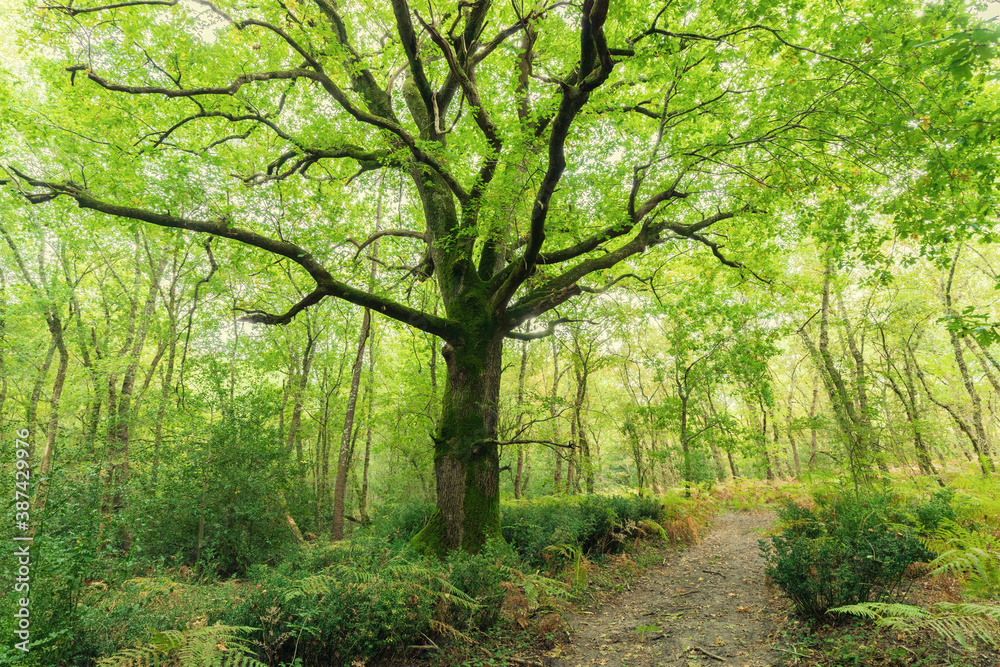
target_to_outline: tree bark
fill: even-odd
[[[981,448],[980,442],[973,430],[954,407],[936,398],[931,391],[924,374],[911,350],[911,359],[918,378],[929,400],[936,405],[943,409],[951,416],[954,423],[968,438],[973,449],[984,476],[988,476],[995,471],[992,460],[985,454]]]
[[[371,450],[374,425],[374,379],[375,357],[375,337],[373,332],[368,345],[368,357],[369,361],[368,372],[368,379],[366,389],[366,432],[361,491],[358,499],[360,519],[365,526],[369,523],[369,519],[367,507],[368,503]]]
[[[558,387],[561,376],[559,369],[558,347],[554,336],[550,342],[552,356],[553,378],[550,394],[549,413],[552,426],[552,441],[558,443],[561,437],[558,419],[558,411],[556,404],[559,395]],[[563,454],[560,448],[556,447],[553,451],[554,464],[553,469],[553,479],[554,493],[559,494],[561,490],[563,477],[562,470]]]
[[[500,539],[499,504],[499,452],[496,436],[503,339],[503,333],[483,321],[478,336],[467,335],[464,345],[456,346],[446,343],[442,351],[447,367],[447,385],[438,429],[434,437],[437,498],[436,510],[423,530],[414,537],[413,544],[421,551],[442,556],[449,550],[479,551],[488,539]],[[475,334],[475,328],[469,327],[469,334]]]
[[[589,443],[586,432],[586,428],[583,418],[583,409],[587,394],[589,371],[586,360],[581,360],[581,366],[574,369],[577,388],[573,409],[573,425],[575,449],[578,453],[581,472],[588,494],[594,494],[594,476],[593,463],[591,459]]]
[[[131,432],[135,383],[148,330],[156,302],[160,279],[165,268],[166,258],[155,261],[150,258],[150,283],[139,322],[132,319],[128,337],[131,343],[127,366],[115,401],[109,402],[109,415],[112,421],[109,425],[107,454],[108,468],[105,481],[109,497],[108,506],[111,514],[118,515],[125,509],[126,486],[130,477],[130,456]],[[131,529],[121,526],[118,537],[121,550],[127,553],[131,546]],[[138,277],[139,269],[137,265],[136,270]]]

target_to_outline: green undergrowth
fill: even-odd
[[[931,478],[893,478],[884,491],[859,498],[830,486],[818,488],[807,507],[787,508],[775,543],[786,542],[772,551],[768,570],[781,572],[780,559],[794,554],[786,581],[774,583],[801,596],[820,589],[813,599],[828,610],[823,614],[802,613],[801,620],[786,625],[778,645],[784,656],[783,665],[861,665],[883,667],[910,665],[994,666],[1000,643],[1000,542],[998,487],[994,480],[962,475],[949,477],[944,488]],[[801,539],[803,548],[788,548],[789,539]],[[847,557],[852,545],[865,558]],[[855,599],[834,605],[837,597]],[[842,556],[829,554],[842,545]],[[806,610],[791,594],[800,613]],[[904,560],[915,560],[911,566],[903,567]]]
[[[783,626],[776,636],[776,652],[780,657],[776,667],[996,667],[996,650],[988,645],[964,647],[928,630],[903,632],[881,628],[857,620],[833,625],[813,625],[793,621]]]
[[[503,650],[490,644],[490,636],[520,636],[520,645],[550,645],[561,626],[558,613],[568,597],[583,591],[607,558],[617,559],[645,538],[678,543],[695,541],[716,503],[704,492],[687,499],[674,494],[659,498],[632,495],[546,498],[508,503],[502,507],[504,542],[491,543],[478,555],[454,554],[441,561],[416,554],[408,541],[424,524],[433,507],[410,503],[376,512],[370,525],[337,544],[321,538],[290,552],[280,562],[252,565],[246,577],[217,582],[186,568],[160,568],[142,577],[82,584],[62,634],[49,633],[43,618],[36,622],[34,637],[47,638],[46,645],[34,646],[28,656],[0,655],[0,664],[91,667],[103,657],[117,656],[112,664],[128,664],[129,656],[163,656],[162,665],[184,665],[183,651],[203,637],[239,635],[249,665],[253,659],[269,667],[317,667],[361,661],[368,666],[386,663],[403,655],[438,652],[444,665],[456,646],[467,644],[482,657]]]
[[[738,511],[750,511],[773,508],[787,501],[800,502],[809,497],[809,485],[801,481],[789,480],[779,480],[771,481],[751,479],[736,479],[723,484],[714,485],[707,494],[722,508]]]

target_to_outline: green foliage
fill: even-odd
[[[135,545],[130,556],[139,566],[167,562],[173,565],[201,565],[222,576],[243,575],[251,564],[276,562],[295,539],[286,524],[278,499],[284,494],[291,496],[292,469],[277,432],[268,425],[267,416],[273,411],[272,397],[252,394],[238,398],[212,428],[208,441],[188,441],[184,455],[177,455],[170,464],[162,466],[156,486],[150,484],[138,493],[125,519],[135,532]],[[202,519],[204,523],[204,537],[200,551],[198,543]]]
[[[768,542],[762,540],[759,544],[767,562],[766,572],[793,602],[798,613],[809,619],[824,619],[831,608],[869,601],[892,602],[901,598],[904,573],[910,563],[929,560],[932,554],[918,541],[914,528],[902,524],[906,519],[893,496],[882,494],[857,499],[847,494],[820,499],[815,510],[788,502],[779,512],[784,528]]]
[[[930,533],[936,530],[942,521],[953,522],[958,515],[954,504],[955,491],[950,488],[943,488],[934,492],[930,500],[925,502],[914,502],[911,510],[923,532]],[[938,549],[930,548],[935,551]]]
[[[619,551],[627,538],[636,536],[639,522],[644,520],[657,521],[661,515],[660,503],[654,498],[637,496],[587,496],[581,499],[573,497],[546,497],[535,500],[504,504],[501,513],[503,536],[521,558],[534,568],[544,569],[553,574],[565,565],[576,560],[575,554],[598,554]]]
[[[371,524],[366,528],[371,534],[386,539],[391,542],[407,542],[426,525],[435,508],[433,502],[421,501],[412,501],[382,508],[372,516]]]
[[[368,536],[351,541],[304,550],[303,556],[273,568],[263,566],[252,569],[250,594],[225,615],[224,622],[261,624],[265,651],[288,661],[295,655],[309,665],[345,661],[349,657],[371,657],[388,655],[405,644],[423,643],[423,636],[432,634],[434,621],[452,627],[492,622],[496,609],[482,613],[485,601],[498,607],[496,561],[502,558],[496,550],[476,556],[457,556],[451,562],[425,561],[404,545],[393,546],[384,539]],[[320,572],[306,568],[320,564],[325,564]]]
[[[214,625],[183,631],[169,630],[156,634],[148,645],[119,652],[114,656],[104,658],[97,663],[99,667],[267,667],[252,656],[255,652],[251,643],[240,636],[251,632],[255,628]]]

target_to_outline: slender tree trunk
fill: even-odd
[[[692,454],[688,436],[688,401],[689,397],[688,392],[684,387],[678,386],[678,392],[680,400],[680,442],[682,451],[683,465],[683,474],[685,486],[685,495],[690,497],[690,486],[693,479],[693,469]]]
[[[766,467],[766,479],[769,481],[775,481],[775,474],[772,462],[772,458],[768,444],[768,434],[767,430],[768,422],[768,414],[765,406],[761,403],[762,426],[761,439],[764,451],[764,456]]]
[[[213,453],[213,444],[210,437],[206,445],[206,459],[203,464],[202,473],[202,489],[198,507],[198,512],[199,518],[197,540],[195,555],[194,559],[197,564],[200,560],[205,541],[205,530],[206,520],[205,515],[207,511],[210,475],[209,473],[212,461]]]
[[[813,388],[809,414],[810,422],[810,456],[808,464],[809,470],[812,472],[818,450],[818,433],[815,425],[815,421],[817,413],[819,389],[819,380],[817,377]]]
[[[579,457],[580,471],[584,479],[588,495],[594,493],[594,467],[591,459],[589,443],[586,432],[586,426],[583,420],[583,410],[587,395],[589,370],[586,359],[582,359],[579,367],[574,368],[577,389],[573,409],[573,425],[575,449]]]
[[[995,471],[992,461],[981,448],[980,441],[971,427],[954,407],[936,398],[931,391],[924,374],[911,350],[911,359],[918,378],[929,400],[943,409],[951,416],[954,423],[969,439],[984,476],[988,476]]]
[[[298,386],[295,391],[293,409],[286,446],[287,451],[295,450],[296,461],[303,461],[303,453],[301,439],[297,436],[301,425],[301,418],[305,397],[305,392],[308,382],[315,346],[316,339],[313,334],[311,326],[307,321],[306,331],[307,335],[307,341],[303,354]]]
[[[44,516],[44,511],[47,499],[48,482],[59,424],[61,396],[66,378],[69,356],[63,337],[61,320],[54,310],[55,306],[51,306],[51,310],[47,319],[52,340],[58,351],[59,359],[53,388],[50,400],[50,408],[48,422],[46,430],[46,440],[39,466],[36,473],[39,479],[35,487],[34,497],[31,503],[32,516]]]
[[[0,347],[7,350],[6,331],[6,310],[7,306],[6,293],[6,284],[5,273],[2,267],[0,267]],[[7,369],[4,360],[7,354],[0,354],[0,427],[5,423],[4,416],[4,409],[6,402],[8,387]]]
[[[166,260],[163,258],[155,263],[151,260],[150,285],[143,308],[141,318],[130,333],[132,342],[128,365],[123,375],[121,387],[118,393],[116,408],[109,431],[107,488],[110,495],[110,511],[116,515],[123,511],[126,504],[125,497],[130,476],[130,457],[131,431],[135,383],[148,330],[153,313]],[[132,533],[127,527],[122,526],[119,532],[120,549],[127,553],[131,547]]]
[[[374,426],[374,377],[375,355],[375,342],[373,334],[368,346],[369,360],[366,411],[366,432],[361,491],[359,495],[359,516],[364,525],[369,524],[368,507],[370,463],[372,441]]]
[[[34,438],[37,431],[37,412],[46,378],[54,358],[57,347],[55,341],[51,339],[44,362],[38,367],[29,401],[26,407],[25,423],[27,428]]]
[[[796,440],[793,433],[793,402],[795,382],[795,373],[796,367],[791,373],[789,381],[789,389],[787,397],[787,403],[786,424],[787,436],[792,453],[794,469],[794,476],[797,480],[801,475],[801,465]]]
[[[523,419],[524,388],[527,371],[528,354],[527,341],[523,341],[521,348],[521,359],[518,383],[518,391],[516,401],[517,418],[516,421],[517,426],[516,431],[519,436]],[[524,445],[515,445],[517,451],[516,466],[514,480],[514,495],[515,499],[523,498],[522,481],[524,473]]]
[[[352,437],[354,420],[366,345],[369,334],[371,317],[369,309],[365,309],[354,362],[352,369],[352,379],[349,392],[339,453],[336,479],[334,489],[332,527],[332,539],[338,540],[343,538],[344,507],[347,480],[350,463],[353,457]]]
[[[558,419],[558,411],[556,404],[558,397],[558,387],[561,376],[559,371],[558,354],[558,347],[554,337],[551,340],[551,347],[553,367],[553,380],[550,394],[549,411],[552,428],[552,438],[553,442],[559,443],[561,437]],[[554,463],[553,478],[554,490],[556,494],[560,493],[562,485],[563,475],[562,469],[563,455],[561,448],[553,448]]]
[[[957,364],[966,392],[969,396],[971,404],[972,423],[978,445],[976,448],[977,454],[985,458],[983,465],[984,472],[996,470],[993,462],[990,442],[987,436],[983,421],[982,401],[978,391],[971,377],[959,337],[955,331],[949,330],[949,337]],[[942,297],[947,315],[955,315],[952,297],[952,285],[961,247],[954,255]]]
[[[172,309],[168,309],[169,325],[169,348],[167,356],[167,367],[161,378],[161,388],[154,431],[153,456],[151,475],[154,488],[157,482],[161,458],[161,452],[163,440],[163,428],[167,409],[170,399],[170,395],[175,367],[177,343],[177,333],[176,320]]]
[[[574,493],[576,481],[575,477],[576,471],[577,435],[577,424],[575,419],[570,419],[570,442],[567,451],[567,464],[565,494],[570,495]]]
[[[832,260],[827,256],[820,315],[820,333],[818,346],[814,344],[804,328],[799,330],[799,334],[815,361],[831,402],[836,420],[840,429],[848,458],[856,495],[860,494],[860,485],[868,483],[871,464],[881,458],[876,451],[878,447],[870,419],[865,385],[864,361],[845,316],[845,331],[851,356],[855,363],[855,384],[853,393],[848,386],[831,355],[829,338],[830,284],[833,271]],[[879,461],[880,467],[884,466],[884,461]]]

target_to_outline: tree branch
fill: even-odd
[[[291,260],[303,268],[317,284],[316,290],[282,317],[258,312],[251,314],[257,317],[254,321],[279,321],[288,320],[304,308],[318,302],[317,293],[338,298],[375,311],[451,342],[461,342],[462,331],[459,323],[406,306],[387,298],[354,288],[336,279],[305,249],[293,243],[273,239],[249,230],[233,226],[228,218],[209,220],[193,219],[110,203],[96,198],[83,188],[66,183],[54,183],[35,179],[11,167],[13,174],[33,187],[45,189],[44,193],[23,193],[31,203],[39,203],[64,195],[74,199],[81,208],[97,211],[115,217],[137,220],[163,227],[204,233],[233,240]]]
[[[365,247],[382,237],[387,236],[392,236],[417,239],[422,241],[427,242],[427,234],[412,230],[404,229],[386,229],[377,231],[368,237],[365,241],[360,243],[352,238],[348,238],[347,241],[357,246],[357,251],[354,256],[355,261]]]
[[[563,324],[570,323],[586,322],[592,324],[597,324],[590,320],[566,318],[565,317],[550,321],[545,329],[537,332],[519,332],[511,331],[506,334],[507,338],[524,341],[536,340],[547,337],[554,334],[556,326]]]

